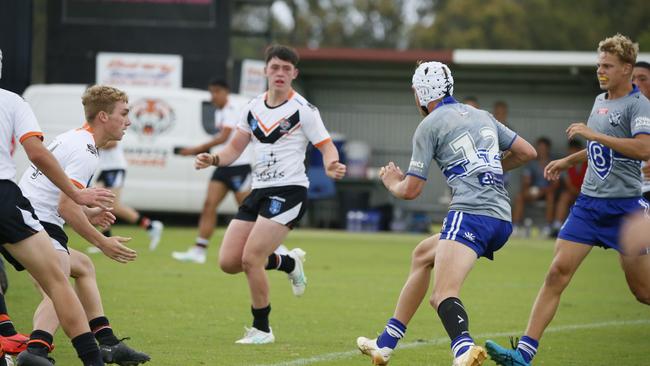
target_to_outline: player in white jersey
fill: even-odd
[[[650,160],[650,102],[631,81],[639,46],[625,36],[618,34],[599,42],[597,78],[603,93],[597,96],[587,123],[573,123],[566,129],[569,140],[579,136],[588,140],[588,148],[561,159],[550,162],[545,169],[545,178],[557,181],[561,172],[588,159],[588,169],[578,197],[560,231],[556,243],[554,257],[542,286],[533,305],[525,334],[519,341],[516,349],[507,349],[490,340],[485,346],[492,359],[499,365],[514,366],[525,366],[530,365],[539,345],[540,339],[553,318],[559,306],[561,296],[581,264],[595,245],[619,251],[619,260],[629,288],[639,302],[650,306],[650,255],[631,255],[621,248],[621,230],[625,216],[638,212],[650,213],[650,203],[642,198],[641,189],[640,162]],[[568,358],[564,364],[572,364]]]
[[[21,143],[28,157],[53,183],[78,204],[109,208],[112,202],[113,194],[106,190],[88,189],[80,190],[72,184],[54,157],[42,144],[43,134],[29,105],[16,94],[0,88],[0,241],[4,255],[9,254],[24,266],[52,300],[63,329],[70,338],[84,365],[103,365],[97,344],[88,326],[82,306],[59,265],[50,259],[56,255],[49,237],[39,222],[30,203],[24,196],[14,181],[16,170],[10,151],[13,139]],[[4,358],[0,357],[0,365],[4,364]],[[0,71],[2,57],[0,51]]]
[[[635,64],[632,81],[638,87],[640,91],[646,98],[650,99],[650,63],[644,61],[640,61]],[[649,160],[642,163],[643,184],[642,189],[644,197],[646,200],[650,201],[650,160]]]
[[[137,225],[146,230],[150,240],[149,247],[150,251],[156,249],[160,241],[164,226],[161,221],[151,219],[141,214],[131,207],[121,202],[121,193],[126,175],[127,163],[121,143],[117,141],[111,141],[99,149],[99,172],[96,180],[96,184],[101,187],[109,188],[116,196],[114,207],[112,213],[119,218],[131,224]],[[105,229],[104,235],[110,237],[111,233],[110,229]],[[89,251],[94,252],[95,247],[91,247]]]
[[[305,253],[295,249],[287,255],[280,256],[273,253],[286,237],[290,229],[301,217],[305,210],[309,182],[305,173],[304,159],[308,142],[313,143],[322,153],[327,175],[337,180],[344,176],[346,167],[338,161],[338,152],[323,124],[317,109],[292,89],[291,84],[298,74],[298,56],[293,49],[283,46],[272,46],[267,49],[265,72],[269,87],[267,92],[252,100],[244,110],[233,139],[228,146],[216,154],[201,153],[195,158],[195,168],[202,169],[211,166],[227,166],[241,154],[250,142],[254,151],[253,172],[253,190],[241,206],[237,215],[230,223],[225,234],[219,254],[219,265],[224,272],[232,274],[246,272],[252,303],[253,325],[237,343],[244,344],[273,343],[275,338],[269,325],[270,304],[268,279],[265,269],[277,268],[288,273],[296,295],[302,294],[306,282],[302,265]]]
[[[67,248],[68,239],[62,226],[66,221],[73,229],[111,258],[122,263],[134,260],[137,253],[122,244],[131,239],[119,237],[106,237],[96,230],[93,225],[108,226],[116,219],[111,212],[98,209],[84,209],[72,201],[47,179],[36,167],[32,166],[23,174],[19,185],[25,195],[32,203],[41,223],[52,239],[52,245],[57,251],[58,261],[66,274],[75,278],[77,282],[77,293],[84,306],[90,327],[99,343],[102,357],[106,363],[120,363],[129,362],[134,365],[149,360],[148,356],[135,352],[116,338],[104,314],[92,264],[88,257],[81,253]],[[95,86],[88,89],[82,97],[87,123],[84,127],[69,131],[56,137],[48,147],[74,184],[83,189],[90,182],[99,162],[97,146],[103,146],[106,142],[121,139],[128,125],[128,97],[121,91],[107,86]],[[17,359],[19,364],[29,364],[33,360],[40,360],[43,365],[52,346],[53,336],[59,323],[50,299],[44,294],[43,299],[34,315],[34,328],[26,352],[21,353]]]
[[[217,222],[217,208],[230,190],[233,192],[237,203],[241,204],[251,191],[251,150],[248,146],[237,159],[229,165],[215,169],[211,179],[209,183],[198,225],[198,236],[193,247],[183,252],[173,252],[172,257],[177,260],[187,262],[206,263],[206,252]],[[228,97],[230,86],[223,80],[216,79],[209,82],[208,88],[210,92],[212,104],[216,107],[215,116],[215,126],[218,132],[210,141],[196,146],[183,148],[178,153],[184,156],[193,156],[207,151],[216,146],[221,145],[217,153],[234,138],[236,126],[240,113]]]

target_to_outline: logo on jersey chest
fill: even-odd
[[[600,179],[604,180],[608,177],[612,170],[613,164],[613,150],[601,144],[594,141],[590,141],[588,145],[588,156],[591,164],[589,165]]]
[[[608,112],[608,108],[600,108],[597,110],[597,114],[602,115],[606,115]]]
[[[258,123],[257,119],[253,118],[250,118],[249,121],[249,125],[252,131],[255,131],[258,127]]]
[[[281,134],[285,134],[288,133],[292,126],[291,127],[291,122],[289,121],[285,118],[286,119],[282,119],[279,123],[280,132]]]
[[[88,151],[92,154],[96,156],[98,156],[98,152],[96,146],[92,144],[87,144],[87,151]]]
[[[615,127],[619,125],[620,123],[621,117],[621,113],[619,112],[614,112],[610,114],[608,118],[610,125]]]

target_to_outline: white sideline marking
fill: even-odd
[[[270,364],[258,364],[254,366],[300,366],[320,362],[332,361],[351,357],[357,355],[361,356],[360,351],[355,349],[354,351],[337,352],[324,354],[290,361]],[[650,319],[645,320],[613,321],[595,323],[581,324],[550,327],[544,333],[553,333],[568,332],[577,330],[601,328],[615,326],[629,326],[650,324]],[[441,344],[450,342],[448,337],[443,337],[435,339],[415,342],[401,343],[397,349],[406,349],[424,346]],[[496,338],[521,334],[522,331],[512,331],[510,332],[488,333],[473,335],[474,338]]]

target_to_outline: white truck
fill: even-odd
[[[192,158],[174,154],[174,148],[195,145],[206,141],[215,133],[214,118],[214,108],[210,102],[210,94],[206,91],[195,89],[162,89],[147,87],[123,87],[129,97],[131,125],[122,141],[122,145],[129,164],[121,201],[138,210],[165,212],[197,213],[201,211],[212,169],[194,170]],[[57,135],[68,130],[82,126],[85,120],[81,100],[86,85],[51,84],[30,86],[23,95],[34,111],[45,136],[46,144]],[[238,206],[230,193],[219,208],[219,213],[234,214]],[[22,149],[16,149],[16,159],[18,170],[18,180],[28,165],[28,161]],[[242,108],[248,98],[231,94],[231,101]]]

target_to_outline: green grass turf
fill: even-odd
[[[272,302],[271,324],[278,341],[274,345],[242,346],[234,344],[251,320],[248,290],[244,275],[226,275],[218,270],[216,259],[223,230],[218,230],[213,238],[207,265],[178,263],[169,256],[173,250],[185,250],[193,241],[197,231],[190,228],[166,228],[162,242],[156,252],[148,252],[145,232],[134,227],[120,226],[113,229],[115,234],[133,237],[132,247],[140,252],[136,263],[121,265],[98,254],[93,255],[106,312],[118,336],[131,336],[129,344],[150,354],[155,365],[370,365],[369,360],[354,351],[356,336],[376,336],[391,316],[398,295],[409,270],[410,252],[425,235],[365,234],[297,229],[285,241],[289,247],[300,246],[308,252],[306,266],[309,283],[305,297],[295,298],[284,273],[270,273]],[[608,365],[647,366],[650,341],[650,309],[636,301],[628,290],[615,252],[598,249],[592,251],[563,297],[558,313],[542,343],[535,365]],[[483,343],[488,335],[505,345],[508,338],[504,333],[519,336],[526,324],[531,305],[552,257],[553,242],[549,241],[514,239],[497,254],[496,261],[480,260],[466,282],[461,295],[470,315],[470,329],[478,342]],[[446,334],[436,314],[425,301],[412,321],[402,344],[409,346],[394,353],[391,365],[451,365],[451,358]],[[11,315],[19,331],[29,333],[32,314],[39,299],[26,275],[9,270],[11,282],[7,300]],[[53,354],[59,365],[79,365],[75,352],[60,330],[56,337],[57,347]],[[84,249],[85,245],[79,237],[70,233],[72,247]]]

